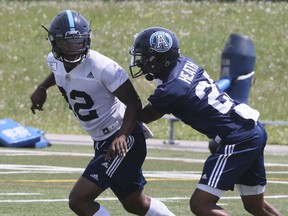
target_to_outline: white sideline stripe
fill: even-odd
[[[34,165],[30,165],[8,164],[0,164],[0,175],[3,174],[20,174],[27,173],[82,173],[84,170],[84,168],[80,168],[62,167],[56,166]],[[199,179],[202,172],[198,171],[143,171],[144,176],[148,178],[171,178],[169,179],[178,178],[188,178],[195,179],[195,178]],[[10,170],[6,172],[1,171],[2,170]]]
[[[20,150],[4,149],[0,149],[0,155],[7,156],[82,156],[92,157],[95,155],[93,154],[87,153],[83,153],[65,152],[52,152],[42,151],[24,150]],[[169,158],[165,157],[161,158],[157,157],[146,157],[146,160],[161,160],[178,161],[196,163],[203,163],[206,161],[202,159],[178,158]]]
[[[0,193],[0,196],[4,196],[2,195],[7,196],[18,196],[21,195],[19,196],[25,195],[23,196],[30,195],[39,195],[42,193]]]
[[[288,184],[288,182],[286,181],[274,181],[276,180],[273,181],[267,180],[267,183],[278,184]]]
[[[34,150],[27,150],[9,149],[0,149],[0,155],[7,156],[83,156],[92,157],[95,155],[91,153],[83,153],[65,152],[53,152]]]
[[[95,155],[88,153],[84,153],[64,152],[52,152],[35,150],[31,150],[11,149],[0,149],[0,155],[7,156],[57,156],[79,156],[88,157],[92,157]],[[204,159],[200,159],[182,158],[178,158],[158,157],[146,157],[146,160],[152,160],[171,161],[178,161],[190,163],[204,163],[205,161]],[[279,167],[288,167],[288,163],[265,163],[265,166],[268,167],[278,166]]]
[[[29,173],[82,173],[84,169],[82,168],[66,167],[52,166],[36,165],[32,165],[12,164],[0,164],[0,174],[10,174]],[[1,170],[10,170],[7,172],[1,172]]]
[[[0,200],[0,203],[30,203],[34,202],[32,203],[37,202],[68,202],[68,199],[58,199],[50,200],[46,199],[48,200]]]
[[[0,175],[7,174],[21,174],[28,173],[26,174],[33,173],[82,173],[84,170],[84,168],[78,168],[64,167],[54,166],[34,165],[4,164],[0,164],[0,171]],[[155,178],[178,179],[192,179],[190,180],[200,179],[201,175],[201,171],[143,171],[145,178]],[[288,181],[283,181],[269,180],[268,183],[281,184],[288,184]],[[278,172],[273,172],[273,174],[287,174],[287,171],[280,171]],[[8,171],[1,171],[1,170],[10,170]]]
[[[35,199],[33,200],[0,200],[0,203],[23,203],[40,202],[68,202],[68,199],[38,199],[40,200]],[[167,198],[155,198],[161,201],[173,201],[184,200],[188,200],[191,198],[189,197],[171,197]],[[284,199],[288,198],[288,195],[278,195],[274,196],[265,196],[266,199]],[[97,200],[102,201],[114,201],[119,199],[112,197],[107,197],[105,198],[97,198]],[[232,200],[241,199],[240,196],[234,197],[222,197],[221,200],[229,200],[234,199]]]
[[[84,168],[66,167],[57,166],[37,165],[32,165],[12,164],[0,164],[0,175],[7,174],[15,174],[36,173],[82,173],[84,170]],[[201,172],[199,171],[169,171],[170,172],[163,171],[159,171],[155,172],[151,171],[144,171],[144,175],[150,177],[156,177],[157,175],[161,175],[157,177],[163,177],[164,173],[167,176],[174,176],[181,177],[178,175],[183,174],[187,175],[185,176],[190,175],[194,178],[196,177],[191,175],[193,175],[197,174],[197,176],[200,176]],[[267,174],[288,174],[288,171],[267,171]]]

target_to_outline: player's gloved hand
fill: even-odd
[[[47,96],[47,94],[46,89],[40,86],[38,86],[35,91],[34,91],[30,97],[31,102],[32,104],[30,109],[34,115],[35,113],[36,108],[37,110],[42,111],[43,109],[43,104],[45,103]]]
[[[126,136],[125,135],[121,135],[121,136],[115,138],[111,144],[105,157],[105,160],[109,160],[110,157],[114,158],[113,159],[117,156],[121,157],[125,157],[128,150],[127,151],[127,147]]]

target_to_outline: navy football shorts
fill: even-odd
[[[143,190],[144,186],[146,182],[145,178],[142,173],[142,168],[141,168],[146,156],[146,141],[142,132],[136,129],[135,129],[127,139],[126,138],[128,151],[124,158],[118,157],[118,156],[113,159],[105,160],[105,155],[107,154],[107,150],[112,142],[115,136],[115,134],[105,140],[101,141],[94,142],[95,154],[93,158],[87,166],[82,176],[87,179],[94,183],[104,190],[110,187],[119,200],[127,197],[136,190]]]
[[[264,186],[266,185],[266,174],[264,164],[264,149],[267,139],[267,134],[263,126],[259,123],[256,124],[253,130],[246,131],[247,133],[243,132],[243,140],[228,144],[227,143],[221,144],[219,148],[215,154],[209,156],[205,163],[199,184],[201,184],[225,191],[230,190],[234,190],[234,185],[238,184],[250,186],[255,186],[259,185]]]

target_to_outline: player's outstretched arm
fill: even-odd
[[[157,120],[164,116],[164,113],[160,113],[158,112],[154,109],[153,108],[151,104],[150,103],[148,104],[142,109],[142,114],[141,112],[140,118],[139,120],[143,122],[148,124],[149,123]]]
[[[35,113],[36,108],[37,110],[41,111],[43,110],[43,106],[46,100],[47,96],[47,89],[52,86],[56,84],[54,74],[52,73],[50,73],[46,78],[34,91],[30,97],[31,102],[32,104],[30,109],[34,115]]]

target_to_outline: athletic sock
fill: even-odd
[[[101,204],[99,209],[95,214],[94,212],[93,216],[110,216],[110,214],[106,208],[103,206]]]
[[[170,211],[169,210],[165,204],[158,200],[153,198],[151,198],[150,206],[148,211],[145,216],[176,216]]]

